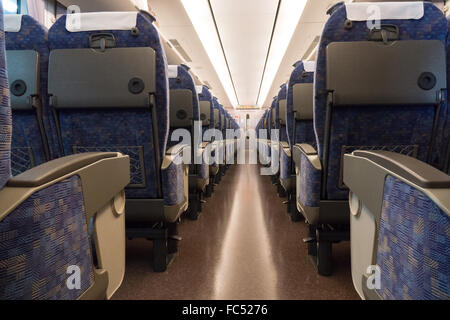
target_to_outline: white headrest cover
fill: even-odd
[[[168,68],[168,78],[177,78],[178,76],[178,65],[169,65]]]
[[[89,13],[78,13],[68,14],[66,18],[66,29],[70,32],[97,31],[104,30],[130,30],[136,27],[137,23],[137,18],[138,12],[91,12]]]
[[[406,20],[413,19],[417,20],[422,18],[424,15],[424,5],[422,1],[414,2],[402,2],[362,3],[352,3],[346,4],[347,19],[353,21],[368,21],[377,19],[384,20]],[[375,16],[379,13],[379,17]]]
[[[149,10],[148,4],[147,0],[132,0],[132,1],[138,9],[143,10],[148,12]]]
[[[303,61],[304,68],[306,72],[315,72],[316,70],[316,62],[314,61],[305,61],[304,63]]]
[[[199,85],[201,86],[196,86],[196,88],[197,94],[201,94],[203,91],[203,86]]]
[[[20,32],[22,23],[22,16],[24,15],[12,14],[6,14],[8,15],[4,15],[4,26],[5,32]]]

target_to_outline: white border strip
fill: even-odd
[[[88,13],[80,13],[68,14],[66,20],[66,27],[67,31],[72,32],[94,31],[107,30],[130,30],[136,27],[137,23],[137,18],[138,12],[92,12]]]
[[[168,78],[172,78],[171,79],[179,77],[178,76],[178,65],[169,65],[168,68]]]
[[[306,72],[315,72],[316,70],[316,62],[314,61],[307,61],[303,62],[303,65]]]
[[[371,3],[350,3],[346,4],[347,18],[352,21],[388,20],[408,20],[412,19],[416,20],[421,19],[424,15],[424,3],[419,1],[420,2],[393,2]]]
[[[4,16],[4,26],[5,32],[20,32],[22,24],[22,19],[23,15],[17,14],[7,14],[5,15]]]

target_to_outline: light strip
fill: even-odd
[[[261,108],[266,100],[271,88],[276,75],[293,36],[301,17],[307,2],[307,0],[282,0],[278,17],[270,50],[266,68],[260,91],[258,98],[257,105]]]
[[[238,102],[234,89],[231,77],[227,66],[225,57],[221,47],[219,37],[217,33],[213,18],[207,0],[181,0],[182,3],[196,31],[211,62],[215,69],[218,76],[233,107],[237,108]]]

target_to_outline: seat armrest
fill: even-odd
[[[203,149],[204,149],[210,144],[212,143],[210,142],[202,142],[201,147]]]
[[[290,148],[286,148],[282,147],[282,149],[283,153],[287,155],[287,157],[291,158],[291,153],[292,155]],[[281,156],[281,153],[280,154]]]
[[[33,168],[9,180],[7,186],[15,188],[33,188],[41,186],[66,175],[77,170],[101,160],[116,157],[117,153],[110,152],[112,153],[85,153],[72,155],[54,160]]]
[[[344,155],[344,183],[378,219],[381,212],[386,177],[391,175],[420,190],[435,201],[443,208],[450,208],[450,197],[448,196],[450,187],[450,177],[444,173],[416,159],[395,153],[384,151],[356,151],[351,154]]]
[[[281,147],[284,148],[290,148],[289,143],[285,141],[281,141],[280,144]]]
[[[389,171],[423,188],[433,189],[444,188],[450,188],[450,176],[427,164],[417,159],[400,154],[386,151],[355,151],[353,154],[357,157],[366,158]]]
[[[190,148],[188,145],[182,144],[178,144],[166,151],[166,155],[163,160],[162,166],[161,170],[166,170],[175,160],[176,159],[180,157],[183,158],[186,152],[190,158]]]
[[[297,166],[300,166],[302,155],[304,155],[314,167],[317,170],[322,170],[322,166],[316,150],[314,147],[308,144],[296,144],[293,148],[293,159]]]
[[[84,214],[87,225],[95,215],[93,232],[91,236],[95,243],[95,252],[97,263],[94,269],[94,285],[79,298],[85,299],[102,298],[110,298],[122,283],[125,269],[125,194],[124,190],[130,181],[130,157],[117,153],[84,153],[70,156],[51,161],[26,172],[12,179],[7,186],[0,191],[0,222],[34,194],[75,176],[79,177],[83,202]],[[49,200],[59,201],[64,195],[57,192],[49,195]]]

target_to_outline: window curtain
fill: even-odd
[[[45,0],[27,0],[28,14],[31,16],[44,26],[46,23],[45,10],[46,12],[46,5]]]

